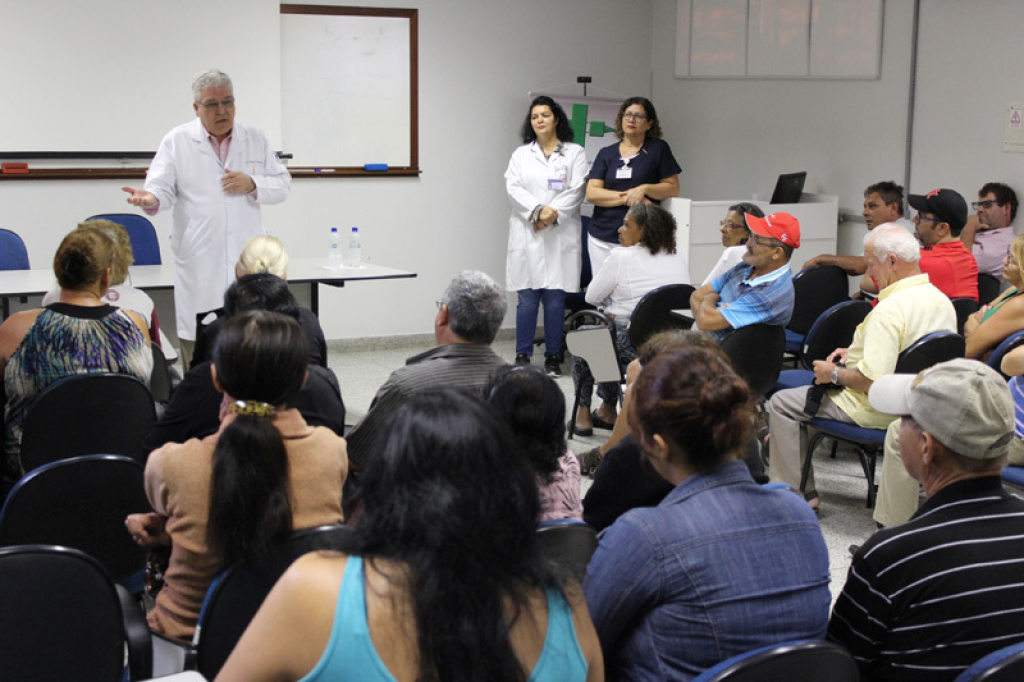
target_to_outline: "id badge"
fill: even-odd
[[[564,188],[564,178],[548,178],[548,190],[561,192]]]
[[[620,168],[616,171],[616,179],[622,180],[623,179],[632,179],[632,168],[628,166]]]

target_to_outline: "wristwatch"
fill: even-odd
[[[835,365],[831,375],[831,383],[838,386],[841,385],[839,381],[839,375],[840,365]]]

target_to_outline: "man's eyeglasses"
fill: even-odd
[[[925,215],[919,212],[916,217],[920,221],[941,222],[940,218],[936,217],[930,217]]]
[[[779,246],[774,239],[769,238],[768,241],[761,241],[758,236],[752,236],[751,241],[755,244],[762,246],[771,248],[775,248]]]
[[[994,205],[1003,205],[996,200],[986,200],[982,201],[972,202],[972,208],[976,211],[983,208],[986,210],[990,209]]]
[[[215,100],[205,101],[200,104],[205,110],[210,111],[218,109],[222,106],[226,109],[234,108],[235,102],[234,98],[226,98],[220,101]]]

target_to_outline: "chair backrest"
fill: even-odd
[[[0,229],[0,270],[26,270],[30,269],[29,259],[24,242],[18,234],[12,231],[5,229]]]
[[[40,392],[26,414],[21,449],[21,462],[26,472],[53,461],[89,454],[113,454],[126,455],[144,464],[146,453],[143,442],[155,423],[155,407],[149,389],[135,377],[112,373],[94,373],[69,377],[53,383]]]
[[[800,357],[801,365],[810,370],[815,360],[823,360],[836,349],[848,347],[852,341],[856,328],[871,310],[871,303],[861,300],[852,300],[838,303],[822,313],[806,335]]]
[[[797,334],[806,335],[819,317],[828,309],[836,304],[849,299],[849,277],[843,269],[834,265],[818,265],[804,269],[795,275],[792,281],[795,295],[794,309],[792,317],[786,327]]]
[[[122,679],[125,637],[119,598],[110,577],[96,560],[75,549],[43,545],[0,548],[0,626],[0,670],[6,680],[88,680],[115,682]]]
[[[977,312],[980,306],[978,302],[973,299],[965,297],[956,297],[951,299],[957,318],[957,333],[963,334],[963,330],[967,320],[973,313]]]
[[[692,682],[762,682],[766,680],[784,680],[788,682],[817,682],[826,678],[829,682],[857,682],[859,676],[856,664],[851,655],[844,647],[830,642],[818,641],[802,641],[785,643],[762,648],[733,657],[711,668],[694,678]]]
[[[155,265],[162,264],[159,243],[155,229],[151,221],[146,217],[134,214],[114,213],[116,214],[102,214],[91,216],[87,220],[105,219],[124,226],[128,233],[132,248],[135,265]]]
[[[671,311],[675,309],[690,309],[690,297],[694,290],[690,284],[671,284],[654,289],[643,296],[635,308],[630,320],[629,333],[630,342],[637,350],[652,334],[669,329],[691,328],[692,320],[688,323],[672,316]]]
[[[209,589],[199,620],[196,656],[197,669],[209,680],[214,679],[271,589],[280,577],[295,560],[308,552],[320,550],[345,550],[352,537],[352,529],[346,526],[333,525],[297,530],[285,544],[275,548],[270,555],[255,563],[230,567],[220,575]]]
[[[579,580],[583,580],[591,557],[596,549],[598,543],[595,529],[583,521],[575,520],[562,520],[542,523],[536,531],[537,551],[547,560],[568,571]]]
[[[953,332],[943,331],[925,335],[913,343],[899,355],[894,372],[904,374],[915,374],[936,364],[957,358],[964,358],[965,348],[965,341],[963,337]]]
[[[756,324],[743,327],[730,333],[721,343],[722,348],[730,359],[737,374],[747,382],[754,396],[761,396],[773,388],[778,379],[781,368],[785,343],[784,327],[764,324]]]
[[[1002,372],[1001,367],[1002,359],[1011,351],[1024,344],[1024,330],[1012,334],[1001,342],[993,351],[990,355],[987,364],[1005,377],[1007,376]]]
[[[121,581],[145,569],[147,549],[137,546],[123,525],[128,514],[152,512],[144,487],[144,469],[137,461],[126,457],[110,455],[90,455],[55,462],[36,469],[20,479],[9,494],[0,514],[0,546],[32,544],[49,544],[70,547],[83,551],[100,562],[116,581]]]
[[[992,302],[999,294],[1001,286],[1000,280],[994,276],[983,272],[978,274],[978,283],[979,303],[982,305]]]
[[[615,331],[607,317],[596,311],[581,311],[572,315],[567,322],[569,329],[565,336],[566,345],[572,355],[587,361],[592,374],[596,382],[621,382],[623,378],[615,342]],[[607,326],[585,329],[574,329],[573,325],[582,320],[603,323]]]
[[[1024,641],[1000,649],[980,659],[965,670],[953,682],[1018,682],[1024,678]]]

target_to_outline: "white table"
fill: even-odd
[[[289,284],[309,284],[312,313],[319,315],[318,283],[341,288],[349,281],[414,278],[418,273],[365,263],[358,267],[343,267],[339,269],[326,269],[323,259],[309,258],[298,258],[289,260],[288,275]],[[0,271],[0,297],[5,298],[17,296],[43,295],[57,285],[53,269],[33,269],[16,271]],[[127,284],[143,290],[159,290],[174,289],[174,266],[170,262],[159,265],[131,266]]]

